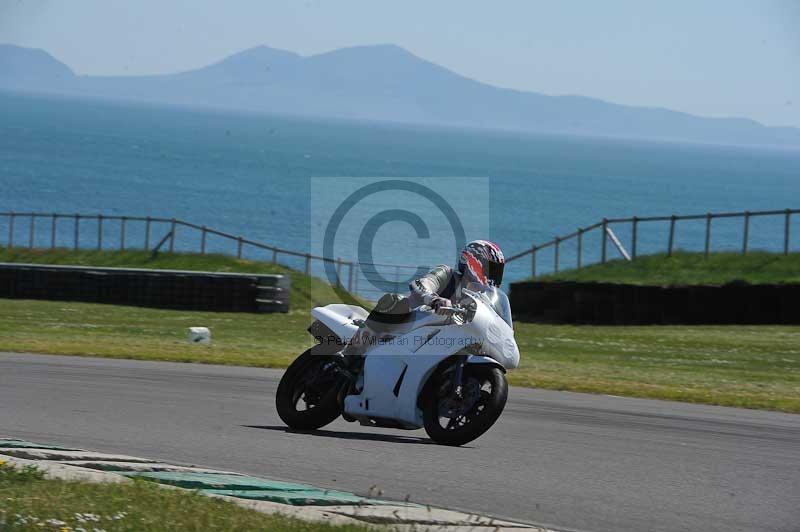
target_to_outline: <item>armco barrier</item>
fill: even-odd
[[[556,323],[609,324],[800,324],[800,284],[761,284],[733,283],[716,286],[647,286],[611,283],[581,282],[548,282],[526,281],[511,284],[510,301],[516,320]]]
[[[35,299],[90,302],[172,309],[239,312],[289,312],[290,277],[282,275],[239,274],[173,270],[159,270],[0,263],[0,298]]]

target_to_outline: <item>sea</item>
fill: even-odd
[[[419,269],[438,263],[454,263],[457,247],[463,239],[488,238],[498,243],[508,257],[606,218],[800,208],[800,151],[775,149],[543,135],[517,132],[448,128],[350,120],[318,119],[143,104],[85,100],[0,92],[0,211],[175,218],[288,250],[380,264],[381,278],[402,284]],[[784,241],[784,216],[752,217],[748,237],[748,249],[782,250]],[[737,252],[743,245],[743,221],[731,218],[713,221],[712,249]],[[669,223],[639,223],[637,253],[662,253],[667,247]],[[675,249],[703,250],[705,221],[676,223]],[[532,275],[530,255],[508,263],[506,278],[512,281]],[[582,252],[583,263],[600,259],[599,230],[584,237]],[[120,246],[121,227],[107,220],[102,229],[102,247],[111,249]],[[199,234],[182,227],[176,234],[176,250],[198,250]],[[578,257],[574,238],[559,247],[559,269],[574,267]],[[34,229],[34,246],[49,247],[53,230],[47,219],[38,219]],[[96,220],[82,220],[79,246],[97,247]],[[74,231],[69,219],[61,219],[56,226],[57,246],[73,246]],[[30,244],[30,229],[25,220],[17,217],[12,236],[18,246]],[[126,247],[143,246],[144,225],[127,223]],[[556,265],[552,247],[537,253],[537,274],[553,270]],[[212,235],[207,244],[209,251],[236,253],[236,243]],[[624,249],[631,252],[631,224],[611,224]],[[800,213],[791,219],[791,248],[800,252]],[[0,246],[9,244],[9,216],[0,216]],[[271,253],[245,245],[244,257],[271,260]],[[357,267],[355,276],[361,291],[375,288]],[[302,258],[279,255],[279,261],[302,269]],[[168,229],[152,224],[152,246]],[[621,257],[615,246],[608,245],[609,260]],[[319,262],[313,261],[314,274],[325,275]]]

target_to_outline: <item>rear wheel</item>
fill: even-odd
[[[341,413],[337,397],[341,380],[334,357],[320,353],[320,346],[315,346],[302,354],[291,364],[282,377],[276,393],[276,408],[281,419],[291,428],[303,430],[311,430],[320,428],[334,421]]]
[[[423,418],[425,430],[431,439],[438,443],[448,445],[462,445],[477,438],[488,430],[496,421],[502,413],[507,399],[508,387],[504,373],[497,367],[487,364],[471,364],[463,368],[461,393],[456,393],[452,381],[453,371],[443,372],[433,376],[434,380],[423,398]]]

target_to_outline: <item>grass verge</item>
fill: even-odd
[[[582,326],[517,323],[515,331],[522,355],[522,367],[509,373],[509,380],[514,385],[664,399],[786,411],[800,413],[800,327],[784,326]],[[188,312],[81,303],[0,299],[0,351],[10,351],[271,367],[284,367],[312,343],[306,329],[311,320],[306,309],[294,310],[287,314],[257,314]],[[212,329],[213,344],[208,346],[187,343],[185,330],[190,326],[206,326]]]
[[[39,531],[43,530],[129,532],[146,530],[153,532],[181,530],[186,531],[202,531],[215,530],[232,531],[259,530],[301,532],[366,532],[367,528],[356,526],[334,526],[261,513],[240,507],[228,501],[206,497],[198,493],[161,488],[144,480],[121,484],[98,484],[57,480],[45,480],[36,469],[18,469],[0,463],[0,530]]]
[[[538,280],[559,280],[609,282],[651,285],[678,285],[723,284],[735,281],[742,281],[754,284],[777,283],[800,283],[800,252],[787,255],[763,252],[754,252],[743,255],[739,253],[712,253],[707,259],[703,253],[678,252],[669,257],[663,254],[637,257],[635,261],[614,260],[603,264],[594,264],[578,270],[568,270],[543,276]]]

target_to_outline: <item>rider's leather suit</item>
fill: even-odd
[[[409,302],[412,309],[421,305],[431,305],[431,303],[437,296],[442,298],[453,299],[460,294],[463,277],[458,271],[446,265],[439,265],[432,269],[424,276],[411,282],[409,286],[410,291]]]
[[[413,309],[422,305],[430,305],[437,298],[453,299],[459,297],[461,290],[462,276],[457,270],[445,265],[439,265],[430,270],[427,274],[409,283],[410,297],[403,297],[396,294],[386,294],[380,298],[366,320],[366,330],[358,330],[351,341],[344,354],[362,354],[370,340],[362,337],[366,331],[368,336],[389,333],[396,325],[406,320]]]

